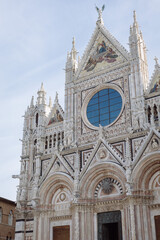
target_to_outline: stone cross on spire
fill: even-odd
[[[98,22],[102,24],[103,24],[102,13],[104,11],[105,5],[103,5],[102,8],[103,9],[101,9],[96,6],[96,10],[97,10],[99,16],[98,17],[97,24]]]

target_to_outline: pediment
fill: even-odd
[[[48,178],[51,174],[52,175],[55,173],[59,173],[60,172],[65,173],[70,175],[69,172],[62,162],[58,159],[60,158],[56,158],[56,159],[53,165],[52,166],[52,167],[49,172],[48,174]]]
[[[58,101],[58,100],[57,98],[52,109],[48,117],[47,121],[47,125],[49,125],[61,122],[64,120],[64,114],[63,110]]]
[[[84,166],[82,168],[81,172],[80,177],[82,177],[88,169],[97,164],[106,163],[114,163],[123,166],[123,159],[116,149],[112,146],[105,140],[103,139],[99,139],[97,143],[93,149],[92,152],[90,151],[87,161],[86,161]]]
[[[123,64],[129,60],[129,54],[121,44],[107,31],[103,25],[97,25],[94,33],[82,58],[81,62],[76,75],[76,78],[80,78],[100,71],[103,70],[109,70],[115,67],[115,66]]]
[[[42,182],[49,176],[53,175],[54,173],[58,173],[60,172],[65,173],[73,177],[74,171],[71,165],[58,153],[58,152],[54,154],[54,155],[51,159],[43,160],[42,163],[42,175],[41,182]]]
[[[149,153],[153,153],[159,151],[160,151],[160,133],[153,129],[149,132],[148,136],[143,140],[143,141],[139,149],[136,154],[134,160],[133,158],[134,164],[133,162],[133,167],[135,167],[138,162],[144,157],[147,155],[151,154]]]
[[[48,125],[54,124],[55,123],[62,122],[63,121],[63,117],[59,110],[55,108],[54,108],[49,118],[50,119],[48,123]]]

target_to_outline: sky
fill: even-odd
[[[63,0],[59,1],[51,0],[0,0],[0,112],[0,176],[0,196],[12,200],[16,201],[16,186],[18,186],[18,179],[12,179],[12,175],[19,174],[20,170],[21,142],[23,126],[23,115],[33,96],[36,98],[38,90],[42,82],[47,93],[47,101],[51,95],[53,102],[57,90],[60,103],[64,107],[64,97],[65,67],[67,52],[71,50],[72,44],[72,38],[75,36],[76,48],[80,56],[82,56],[96,26],[98,15],[94,6],[102,7],[105,3],[105,8],[103,15],[104,25],[115,38],[128,50],[129,27],[133,22],[133,11],[136,10],[138,23],[143,35],[144,40],[146,44],[150,78],[154,70],[154,57],[157,56],[160,60],[160,49],[159,45],[160,41],[160,0],[114,0],[110,1],[102,0]]]

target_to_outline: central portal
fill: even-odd
[[[122,235],[121,218],[121,212],[119,211],[113,211],[115,212],[111,212],[99,213],[98,216],[98,240],[122,240]]]
[[[67,226],[61,226],[53,227],[53,240],[70,240],[70,226],[66,225]]]

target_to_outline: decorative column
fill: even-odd
[[[98,227],[97,218],[97,213],[94,213],[94,240],[97,240]]]
[[[131,225],[131,233],[132,239],[130,240],[136,240],[136,232],[135,223],[135,219],[134,204],[134,200],[132,199],[130,199],[130,211]]]
[[[126,140],[126,151],[125,155],[126,167],[126,189],[127,195],[131,195],[132,187],[132,183],[131,174],[132,170],[131,172],[132,168],[131,153],[130,139],[128,137]]]
[[[33,230],[34,228],[33,233],[33,238],[34,240],[38,240],[38,219],[39,213],[38,215],[37,211],[34,211],[34,223]]]
[[[74,229],[73,236],[74,236],[73,240],[79,240],[79,224],[80,226],[79,221],[79,215],[78,206],[76,206],[74,210],[75,210],[74,217]]]

